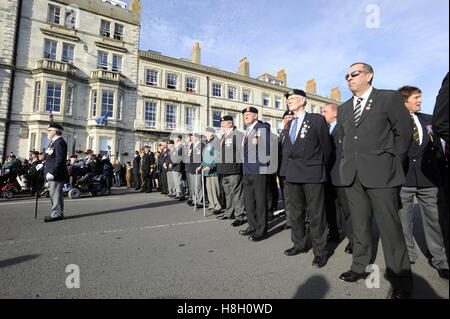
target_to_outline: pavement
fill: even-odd
[[[364,279],[354,283],[346,283],[339,280],[339,275],[350,268],[351,256],[343,252],[348,240],[342,241],[336,248],[325,267],[318,269],[312,267],[313,252],[290,257],[284,255],[284,250],[291,247],[290,230],[281,230],[285,219],[280,213],[269,224],[269,238],[255,243],[238,234],[238,230],[246,228],[247,224],[233,228],[230,220],[218,220],[209,211],[205,217],[202,210],[195,211],[184,203],[166,197],[158,193],[145,194],[123,188],[113,190],[112,195],[97,197],[84,196],[75,200],[65,199],[65,220],[44,224],[42,219],[50,210],[50,200],[44,197],[39,200],[38,219],[34,219],[35,199],[27,197],[19,197],[8,201],[0,198],[0,298],[22,298],[31,299],[54,298],[76,299],[83,298],[229,299],[384,299],[389,295],[390,286],[384,277],[385,267],[381,243],[377,247],[375,263],[380,271],[379,287],[368,288]],[[414,276],[413,298],[449,299],[449,281],[440,278],[423,253],[412,268]],[[415,227],[415,235],[421,251],[426,251],[422,227]],[[74,277],[79,270],[79,288],[67,288],[78,282]]]

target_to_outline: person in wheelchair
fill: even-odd
[[[17,159],[15,155],[9,155],[6,160],[5,164],[2,168],[1,176],[1,180],[0,181],[2,186],[7,183],[10,183],[16,185],[20,188],[20,186],[18,183],[17,178],[19,171],[21,167],[21,160]]]
[[[77,184],[84,184],[90,182],[92,182],[94,178],[98,175],[101,175],[103,171],[103,165],[101,161],[99,161],[97,157],[96,157],[91,149],[89,149],[84,153],[87,155],[84,162],[82,162],[82,171],[83,177],[79,178]]]

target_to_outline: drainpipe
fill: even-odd
[[[207,76],[207,126],[210,126],[210,78],[211,77]]]
[[[3,155],[3,160],[6,158],[8,145],[7,146],[9,129],[13,104],[12,103],[14,89],[15,79],[15,73],[17,57],[17,51],[19,36],[19,31],[21,18],[22,4],[22,0],[18,0],[17,16],[16,27],[16,32],[14,41],[13,52],[12,62],[11,77],[11,84],[9,92],[9,100],[7,110],[5,126],[5,135]]]

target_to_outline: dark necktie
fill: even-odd
[[[361,112],[361,103],[363,99],[362,97],[359,97],[355,106],[354,112],[355,124],[357,124],[360,118]]]
[[[420,145],[420,137],[419,133],[418,128],[414,119],[413,113],[410,113],[413,125],[413,137],[416,142]]]
[[[292,123],[291,129],[289,134],[290,136],[291,143],[294,144],[295,142],[296,137],[297,133],[298,119],[298,117],[294,117]]]

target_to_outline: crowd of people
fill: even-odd
[[[329,242],[340,243],[345,237],[349,238],[344,251],[354,257],[350,269],[339,276],[342,281],[351,282],[366,278],[369,274],[367,268],[372,262],[372,222],[375,217],[382,243],[388,278],[392,285],[392,298],[410,298],[413,283],[411,267],[418,257],[412,232],[414,196],[420,205],[426,242],[431,263],[440,277],[448,280],[448,134],[448,73],[438,96],[433,116],[421,113],[421,89],[407,85],[397,90],[378,90],[372,86],[374,71],[367,63],[356,63],[351,65],[345,77],[353,97],[342,105],[326,104],[321,114],[306,113],[307,97],[304,91],[294,88],[286,94],[288,109],[283,116],[284,128],[278,136],[271,132],[270,124],[258,120],[258,108],[248,106],[242,111],[246,131],[238,130],[232,116],[222,116],[220,132],[208,126],[202,133],[176,134],[168,142],[161,142],[153,153],[149,144],[135,153],[134,160],[123,165],[117,160],[113,165],[107,156],[97,156],[87,149],[85,159],[69,158],[66,183],[78,183],[102,174],[108,185],[132,187],[137,191],[148,193],[157,191],[164,195],[200,209],[207,208],[221,220],[233,220],[231,226],[249,225],[238,233],[256,242],[268,239],[268,222],[279,208],[284,208],[286,221],[283,229],[290,229],[293,246],[285,250],[287,257],[313,250],[312,267],[325,267],[330,256]],[[42,161],[41,154],[30,152],[30,161],[19,161],[13,155],[9,157],[5,166],[14,167],[24,176],[32,180],[35,173],[34,164]],[[63,208],[59,207],[47,222],[63,218]],[[60,125],[49,127],[49,133],[63,130]],[[46,158],[54,156],[52,147]]]

